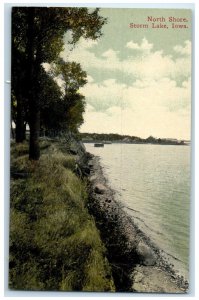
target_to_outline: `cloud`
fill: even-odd
[[[93,106],[96,110],[103,111],[113,106],[122,108],[139,109],[143,110],[147,107],[162,106],[166,107],[169,110],[175,107],[175,111],[179,110],[183,107],[189,107],[190,105],[191,84],[190,79],[183,82],[182,86],[178,87],[176,81],[175,81],[165,77],[158,80],[137,81],[131,86],[126,85],[118,82],[114,79],[109,79],[104,81],[100,83],[91,82],[86,85],[79,90],[87,97],[87,102]]]
[[[133,42],[134,41],[131,41],[127,43],[126,46],[128,48],[132,49],[139,50],[140,48],[138,44]]]
[[[94,82],[89,83],[82,88],[81,87],[80,92],[86,96],[87,102],[88,103],[94,107],[96,111],[104,111],[113,106],[118,107],[123,107],[123,103],[122,103],[124,96],[124,91],[125,85],[120,83],[117,83],[115,79],[108,79],[99,84]]]
[[[88,75],[87,76],[87,82],[90,83],[94,82],[94,80],[92,76]]]
[[[131,40],[120,51],[110,48],[103,52],[96,54],[95,49],[97,42],[86,43],[82,38],[76,48],[68,54],[67,47],[61,55],[67,60],[73,60],[80,63],[83,69],[87,71],[87,75],[88,83],[79,91],[86,96],[87,105],[85,115],[85,122],[81,129],[82,131],[99,132],[115,132],[126,134],[130,134],[145,137],[152,135],[159,137],[169,137],[186,139],[190,139],[190,116],[191,82],[190,78],[191,74],[191,42],[186,40],[184,44],[175,46],[173,55],[166,55],[162,50],[154,51],[154,45],[144,38],[138,44]],[[96,82],[94,78],[97,71],[99,75],[101,71],[109,71],[111,78],[104,80],[103,73],[100,81]],[[118,78],[129,77],[128,84],[123,82]],[[124,51],[121,59],[121,51]],[[139,54],[135,56],[135,51]],[[116,76],[117,72],[120,76]]]
[[[118,72],[122,73],[126,76],[133,77],[137,79],[155,79],[157,80],[162,77],[169,77],[173,79],[180,80],[190,76],[191,72],[190,48],[191,43],[190,41],[186,41],[184,46],[178,45],[174,46],[174,53],[178,53],[181,57],[174,58],[170,55],[164,54],[162,50],[158,51],[153,51],[153,44],[148,42],[147,38],[143,38],[140,44],[130,40],[122,50],[123,57],[128,48],[132,53],[126,53],[126,58],[122,59],[119,58],[120,52],[110,48],[102,53],[101,56],[95,55],[94,50],[97,44],[96,40],[88,42],[83,39],[81,39],[77,47],[69,54],[67,47],[61,55],[67,60],[76,61],[80,63],[85,70],[89,73],[94,70],[104,70]],[[133,50],[137,50],[140,54],[135,56]],[[182,54],[187,54],[183,56]]]
[[[102,53],[102,56],[108,59],[115,60],[117,60],[117,56],[118,50],[117,52],[112,49],[107,50],[106,52]]]
[[[177,114],[174,112],[169,112],[162,108],[158,108],[158,111],[154,110],[146,111],[136,111],[128,109],[120,110],[119,108],[115,109],[110,108],[108,111],[112,113],[92,111],[86,110],[84,117],[86,121],[82,126],[80,130],[83,132],[110,133],[115,133],[132,135],[141,137],[146,138],[151,135],[162,138],[169,138],[190,139],[190,123],[189,119],[186,114]]]
[[[191,42],[188,40],[187,39],[184,43],[185,45],[184,47],[180,45],[178,45],[174,46],[174,51],[181,55],[186,55],[190,56],[191,54]]]
[[[81,46],[81,48],[84,47],[82,48],[88,49],[92,48],[98,44],[98,41],[97,40],[93,40],[89,39],[87,40],[83,38],[81,38],[78,47]]]
[[[159,137],[184,138],[188,139],[190,135],[190,108],[191,86],[190,80],[184,81],[181,87],[177,86],[176,82],[168,78],[161,78],[159,81],[153,80],[145,82],[143,81],[136,81],[134,85],[128,86],[117,82],[113,79],[106,80],[99,84],[93,82],[85,86],[81,91],[86,97],[88,105],[86,109],[85,118],[86,122],[82,127],[81,131],[100,132],[119,132],[122,134],[130,134],[145,137],[152,135]]]
[[[143,38],[141,44],[139,45],[138,43],[134,43],[133,40],[128,42],[126,45],[127,48],[135,50],[142,51],[151,52],[149,51],[153,48],[153,44],[150,44],[146,38]]]
[[[117,133],[122,134],[121,117],[121,110],[116,114],[109,114],[102,112],[98,112],[94,111],[90,112],[87,109],[84,115],[84,119],[87,121],[82,125],[80,131],[85,132],[107,133]]]

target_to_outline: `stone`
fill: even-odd
[[[153,266],[155,264],[156,258],[154,253],[152,249],[147,245],[141,241],[140,241],[137,246],[137,252],[141,260],[143,265],[149,266]]]
[[[94,189],[95,193],[100,194],[104,194],[107,190],[106,186],[102,185],[104,184],[99,183],[95,185]]]
[[[89,177],[89,179],[91,182],[96,181],[97,177],[98,176],[93,175]]]
[[[183,293],[183,290],[180,288],[178,288],[177,284],[171,280],[171,279],[167,273],[154,267],[146,266],[136,266],[132,275],[133,281],[132,289],[135,291],[143,293]]]

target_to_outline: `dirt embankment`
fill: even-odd
[[[90,193],[89,198],[89,211],[94,216],[97,226],[100,231],[102,239],[107,249],[107,256],[112,268],[112,271],[117,291],[147,292],[170,293],[185,293],[188,289],[188,283],[183,278],[176,275],[171,265],[164,261],[159,250],[151,242],[149,238],[145,236],[133,222],[133,220],[123,211],[121,206],[114,198],[114,191],[108,185],[99,162],[99,158],[88,154],[86,154],[86,166],[84,160],[84,168],[88,176]]]

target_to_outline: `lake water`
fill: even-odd
[[[163,251],[163,255],[174,265],[179,274],[186,278],[188,277],[189,251],[189,222],[190,200],[190,146],[156,145],[149,144],[145,145],[141,144],[105,144],[103,148],[98,148],[91,144],[85,144],[86,150],[91,153],[100,157],[100,161],[110,186],[116,191],[116,199],[121,202],[125,211],[132,216],[133,220],[144,233]]]

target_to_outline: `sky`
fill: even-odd
[[[113,133],[126,134],[146,138],[151,135],[155,137],[165,138],[190,139],[191,131],[191,11],[183,9],[113,9],[104,8],[100,10],[100,15],[107,18],[107,23],[103,28],[103,36],[97,41],[81,39],[71,51],[71,46],[67,43],[70,38],[70,34],[65,35],[65,48],[61,55],[65,61],[75,61],[80,63],[82,67],[87,73],[87,84],[79,90],[86,98],[86,110],[84,116],[84,124],[80,127],[80,132]],[[185,26],[187,28],[172,28],[172,23]],[[166,28],[152,28],[152,23],[157,27],[161,22],[161,26],[166,26]],[[169,17],[175,18],[173,22],[169,22]],[[184,18],[180,22],[176,18]],[[149,21],[152,16],[153,22]]]

